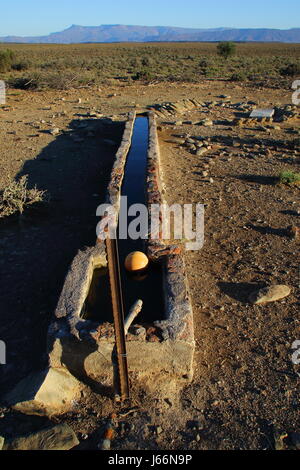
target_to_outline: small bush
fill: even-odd
[[[30,77],[22,77],[11,79],[7,83],[13,88],[27,90],[33,90],[45,88],[57,90],[65,90],[69,89],[74,86],[78,86],[86,83],[88,81],[79,74],[69,73],[52,73],[40,75],[40,74],[35,73]]]
[[[36,77],[30,77],[32,78],[26,77],[19,77],[21,78],[16,78],[8,80],[8,85],[12,88],[26,90],[31,90],[38,89],[40,86],[40,82],[38,78]]]
[[[210,65],[209,64],[207,59],[203,59],[199,62],[199,66],[202,68],[206,68]]]
[[[14,180],[9,183],[5,188],[0,195],[0,218],[6,217],[15,214],[22,214],[26,208],[37,204],[44,203],[48,201],[47,195],[45,191],[41,191],[36,188],[30,189],[27,188],[27,180],[28,176],[24,174],[18,181]]]
[[[8,49],[4,51],[1,51],[0,54],[0,72],[5,72],[11,70],[12,64],[14,57],[14,52]]]
[[[300,67],[299,65],[295,63],[292,63],[285,67],[280,70],[280,74],[283,76],[295,76],[299,74],[300,74]]]
[[[17,63],[13,63],[11,67],[13,71],[14,70],[19,71],[25,70],[28,70],[29,66],[29,63],[27,62],[19,62]]]
[[[144,57],[141,62],[143,67],[149,67],[151,64],[151,59],[150,61],[149,57]]]
[[[73,86],[77,83],[77,76],[73,74],[63,73],[55,73],[51,74],[47,74],[43,81],[43,86],[51,89],[58,90],[66,90]]]
[[[148,68],[144,68],[139,71],[132,77],[134,81],[135,80],[150,81],[154,79],[155,78],[155,74],[149,69]]]
[[[237,73],[233,73],[230,78],[230,81],[234,82],[245,81],[247,80],[247,77],[245,73],[243,72],[235,72]]]
[[[235,54],[236,48],[236,44],[232,42],[228,41],[223,41],[225,42],[220,42],[217,47],[217,51],[220,56],[226,59],[227,59]]]
[[[296,173],[290,170],[288,170],[280,173],[279,178],[279,180],[281,184],[296,185],[300,185],[300,174],[298,173]]]

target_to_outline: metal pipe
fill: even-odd
[[[133,305],[130,310],[128,315],[125,320],[124,328],[125,332],[125,335],[127,335],[129,329],[132,323],[138,315],[142,309],[143,305],[143,301],[141,300],[137,300]]]
[[[116,388],[121,400],[124,400],[129,397],[129,382],[127,360],[124,323],[124,308],[121,283],[120,265],[119,263],[118,248],[116,236],[111,237],[107,233],[106,242],[106,247],[107,253],[110,284],[114,322],[115,336],[115,350],[117,365],[117,378]],[[116,235],[116,229],[113,234]]]

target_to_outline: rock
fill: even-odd
[[[49,133],[54,136],[59,134],[60,133],[60,129],[58,128],[54,128],[50,130]]]
[[[161,426],[157,426],[156,431],[157,435],[160,435],[163,431],[162,427]]]
[[[17,384],[17,385],[4,399],[7,404],[17,410],[26,414],[46,415],[59,414],[63,413],[72,408],[73,401],[80,398],[83,385],[76,379],[65,369],[56,369],[50,368],[50,369],[38,372],[34,372]]]
[[[207,152],[207,148],[205,148],[201,147],[203,148],[198,148],[196,152],[197,157],[198,156],[201,156]]]
[[[0,450],[2,450],[4,446],[4,439],[1,435],[0,437]]]
[[[272,302],[283,299],[288,296],[291,292],[291,287],[284,285],[271,285],[273,286],[266,287],[257,291],[252,293],[249,298],[250,302],[256,305]]]
[[[109,439],[105,439],[103,440],[102,440],[98,446],[98,449],[101,450],[110,450],[111,448],[111,441]]]
[[[288,233],[290,237],[291,238],[295,240],[296,240],[300,239],[300,227],[296,226],[292,226],[288,227]]]
[[[73,430],[66,424],[61,424],[23,437],[18,437],[6,442],[2,450],[69,450],[80,444]]]
[[[281,432],[275,429],[274,434],[275,450],[279,451],[286,450],[286,447],[285,442],[288,437],[288,434],[284,432]]]
[[[171,143],[173,143],[181,145],[185,143],[185,139],[181,138],[173,138],[168,141]]]
[[[207,118],[202,120],[199,123],[199,124],[204,126],[207,127],[213,126],[213,121]]]
[[[132,329],[132,331],[135,336],[139,336],[144,335],[146,336],[146,329],[144,327],[140,326],[133,326]]]

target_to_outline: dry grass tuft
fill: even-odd
[[[35,187],[32,189],[28,189],[27,185],[28,181],[28,176],[24,175],[18,180],[11,180],[0,194],[0,218],[7,217],[16,214],[22,214],[28,208],[38,204],[43,204],[48,202],[49,198],[46,191],[39,190]]]

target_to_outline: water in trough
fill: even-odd
[[[133,251],[141,251],[145,252],[145,240],[139,239],[133,240],[128,237],[125,239],[119,239],[118,244],[121,272],[125,312],[125,317],[128,313],[130,308],[137,299],[143,299],[143,308],[137,320],[140,323],[152,323],[156,320],[164,319],[163,285],[162,278],[162,268],[160,264],[150,263],[147,269],[144,273],[133,276],[125,270],[124,263],[126,256]],[[122,187],[122,196],[127,196],[127,207],[137,203],[147,205],[146,190],[146,177],[148,142],[149,129],[147,117],[137,117],[134,126],[131,147],[127,158],[124,177]],[[107,321],[111,322],[113,321],[109,290],[108,274],[106,269],[96,269],[93,278],[89,294],[85,306],[85,318],[98,321],[102,323]],[[128,226],[135,217],[128,217]]]

